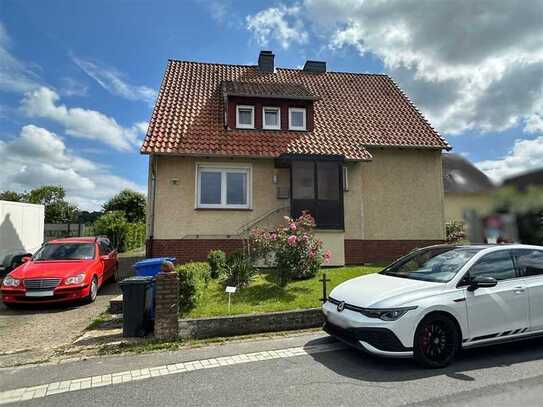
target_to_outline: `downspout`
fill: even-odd
[[[149,249],[147,255],[149,257],[153,257],[153,253],[155,224],[155,220],[156,184],[157,173],[158,169],[157,160],[154,155],[150,155],[150,167],[151,185],[150,204],[149,227]]]

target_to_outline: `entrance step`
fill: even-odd
[[[109,313],[114,314],[122,314],[123,312],[123,298],[122,294],[115,297],[110,300],[110,305],[108,311]]]

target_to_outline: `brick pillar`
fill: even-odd
[[[179,279],[177,273],[173,272],[167,273],[161,272],[156,275],[155,317],[155,323],[154,334],[157,339],[173,339],[177,338],[178,332],[178,306],[179,284]]]

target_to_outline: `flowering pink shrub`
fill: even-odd
[[[321,265],[329,261],[331,257],[331,251],[322,251],[322,241],[316,238],[314,232],[315,222],[313,217],[308,213],[303,213],[297,220],[285,216],[286,226],[280,225],[270,232],[257,228],[251,230],[249,238],[249,246],[253,257],[269,257],[272,253],[275,257],[278,285],[285,286],[290,280],[311,278],[317,273]]]

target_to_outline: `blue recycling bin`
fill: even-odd
[[[143,260],[136,262],[133,266],[136,271],[136,275],[142,277],[152,277],[153,281],[151,286],[152,294],[152,304],[150,316],[150,320],[154,321],[155,313],[155,285],[154,278],[161,270],[161,266],[164,261],[170,261],[174,263],[176,259],[175,257],[160,257],[156,258],[152,258]]]
[[[176,259],[175,257],[160,257],[156,258],[152,258],[139,261],[135,263],[133,267],[136,269],[136,276],[150,276],[155,277],[161,270],[161,266],[164,261],[169,261],[174,263]]]

